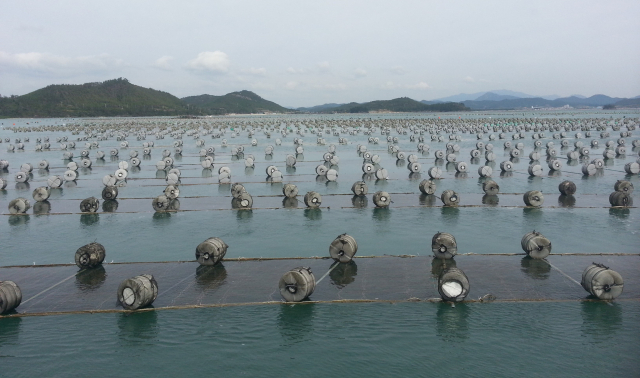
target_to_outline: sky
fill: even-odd
[[[534,95],[585,95],[603,94],[615,97],[634,97],[640,94],[640,1],[557,1],[538,0],[470,1],[299,1],[257,0],[111,1],[61,0],[52,1],[0,0],[0,95],[22,95],[52,84],[79,84],[124,77],[134,84],[164,91],[180,97],[204,94],[219,95],[246,89],[283,106],[296,107],[408,97],[418,100],[429,100],[457,94],[506,89]]]

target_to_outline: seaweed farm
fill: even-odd
[[[636,350],[640,335],[640,217],[637,210],[640,166],[640,114],[636,111],[575,111],[553,112],[384,113],[352,115],[268,115],[167,118],[4,119],[0,131],[0,292],[0,356],[2,376],[84,376],[77,368],[91,355],[91,376],[130,376],[120,366],[143,363],[146,376],[169,376],[203,374],[263,376],[390,376],[636,376],[640,375]]]

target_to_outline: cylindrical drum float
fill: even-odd
[[[118,194],[118,188],[115,186],[105,186],[102,191],[102,197],[105,201],[110,200],[114,200],[117,198]]]
[[[387,207],[390,205],[391,201],[389,193],[388,193],[384,191],[379,191],[374,194],[373,199],[374,204],[378,207]]]
[[[526,205],[529,206],[539,207],[540,205],[541,207],[544,202],[544,197],[542,193],[540,191],[532,190],[533,191],[528,191],[523,195],[523,199]]]
[[[12,281],[2,281],[0,284],[0,314],[4,314],[9,312],[13,310],[21,304],[22,298],[22,294],[20,288]]]
[[[207,239],[201,243],[197,246],[195,255],[197,260],[199,264],[204,265],[214,265],[220,261],[225,255],[228,248],[227,244],[219,238],[215,237],[212,237]]]
[[[316,208],[320,207],[322,200],[321,196],[319,193],[312,191],[305,193],[304,200],[304,202],[306,206],[312,208]]]
[[[623,289],[623,277],[618,273],[601,264],[593,263],[585,269],[582,275],[581,286],[588,292],[599,299],[608,300],[614,299],[622,293]]]
[[[98,211],[99,207],[99,201],[97,198],[93,197],[89,197],[89,198],[83,200],[80,204],[80,211],[83,212],[87,213],[89,212],[94,213]]]
[[[432,250],[436,258],[443,259],[452,259],[457,253],[457,243],[454,236],[448,233],[439,232],[433,236],[432,241]]]
[[[152,275],[146,274],[124,280],[120,285],[118,289],[117,296],[119,303],[127,310],[135,310],[148,305],[152,304],[157,297],[158,293],[158,286],[156,281]]]
[[[296,197],[298,193],[298,189],[296,185],[288,183],[283,186],[283,194],[288,198],[294,198]]]
[[[446,269],[442,272],[438,279],[438,291],[441,297],[444,301],[459,302],[463,300],[469,292],[470,286],[468,278],[462,270],[454,267]]]
[[[419,186],[419,190],[424,194],[428,195],[432,195],[435,193],[436,189],[436,184],[434,181],[425,179],[420,182]]]
[[[358,250],[358,246],[356,240],[351,236],[345,233],[346,234],[339,235],[330,245],[329,250],[331,258],[342,263],[350,262]]]
[[[491,180],[488,180],[484,182],[482,187],[484,192],[488,195],[497,195],[499,192],[499,186],[495,181]]]
[[[75,262],[78,267],[82,269],[87,268],[93,268],[101,264],[104,260],[106,253],[104,246],[96,242],[94,242],[83,246],[78,249],[75,254]]]
[[[368,188],[367,184],[363,181],[358,181],[353,184],[351,189],[355,196],[363,196],[367,194],[368,192]]]
[[[453,207],[458,206],[459,202],[459,196],[455,191],[451,190],[445,190],[441,195],[441,199],[445,206],[451,206]]]
[[[49,188],[45,186],[35,188],[32,194],[33,198],[38,202],[46,201],[49,198],[50,194],[50,188]]]
[[[281,278],[279,282],[279,287],[282,297],[288,302],[299,302],[305,299],[311,295],[315,288],[315,278],[309,267],[297,267],[285,273]]]
[[[558,188],[561,194],[566,195],[571,195],[575,194],[577,188],[575,184],[572,181],[566,180],[560,183]]]
[[[531,232],[524,235],[521,241],[522,249],[526,252],[529,257],[536,259],[543,259],[547,257],[550,253],[552,248],[551,242],[545,237],[540,233],[535,231]]]
[[[9,202],[8,209],[11,214],[24,214],[31,206],[29,202],[26,198],[20,197]]]

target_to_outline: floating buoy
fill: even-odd
[[[554,171],[560,171],[562,168],[562,162],[558,160],[554,159],[552,160],[550,160],[548,164],[549,169],[553,170]]]
[[[445,269],[438,278],[438,291],[441,297],[444,301],[459,302],[463,300],[469,292],[470,286],[468,278],[463,271],[452,266],[451,268]]]
[[[493,171],[493,169],[489,166],[482,166],[478,168],[478,174],[482,177],[489,177],[492,175]]]
[[[49,198],[50,194],[50,189],[45,186],[35,188],[32,194],[33,198],[38,202],[46,201]]]
[[[436,167],[433,167],[429,169],[428,172],[429,177],[433,179],[437,179],[441,178],[442,174],[442,170],[440,168]]]
[[[633,192],[634,188],[633,184],[629,181],[625,180],[617,180],[615,184],[614,185],[614,190],[618,192],[623,192],[629,194]]]
[[[63,176],[64,180],[64,181],[68,182],[75,181],[77,177],[77,172],[73,170],[66,170]]]
[[[246,191],[245,187],[241,184],[239,183],[235,183],[231,185],[231,194],[233,198],[239,198],[240,195]]]
[[[630,162],[626,164],[625,164],[624,168],[626,173],[631,174],[638,174],[640,171],[640,164],[637,162]]]
[[[49,162],[46,160],[41,160],[38,165],[39,170],[40,169],[47,170],[49,167]]]
[[[89,268],[93,268],[101,264],[104,260],[106,253],[104,246],[96,242],[94,242],[83,246],[78,249],[75,254],[75,262],[78,267],[82,269]]]
[[[615,191],[610,194],[609,199],[611,206],[618,207],[628,207],[633,205],[633,200],[630,194],[631,193],[619,191]]]
[[[2,281],[0,284],[0,314],[5,314],[13,310],[19,306],[22,300],[22,294],[20,288],[12,281]]]
[[[355,196],[365,196],[368,192],[368,188],[367,184],[363,181],[358,181],[353,184],[351,189]]]
[[[312,191],[305,193],[304,200],[304,202],[307,207],[312,208],[316,208],[320,207],[322,200],[321,196],[319,193]]]
[[[26,198],[20,197],[9,202],[8,209],[11,214],[24,214],[31,206],[29,202]]]
[[[53,175],[55,176],[51,176],[47,179],[47,183],[50,188],[58,188],[62,185],[63,181],[64,181],[62,177]]]
[[[482,188],[485,193],[486,194],[491,196],[496,195],[499,193],[499,186],[495,181],[491,180],[488,180],[483,183]]]
[[[22,171],[20,171],[15,174],[15,181],[19,183],[24,183],[28,182],[30,177],[29,174]]]
[[[377,191],[373,196],[373,201],[377,208],[378,207],[388,207],[391,202],[390,194],[384,191]]]
[[[423,194],[428,195],[433,195],[436,191],[437,187],[435,182],[431,180],[426,180],[426,179],[421,181],[419,185],[419,189]]]
[[[512,162],[508,161],[504,161],[500,163],[500,165],[501,171],[506,172],[510,172],[513,170],[513,166]]]
[[[577,189],[576,185],[572,181],[566,180],[560,183],[558,188],[561,194],[566,195],[572,195],[576,193],[576,189]]]
[[[180,192],[179,188],[175,185],[169,185],[165,188],[164,192],[165,196],[171,200],[176,200],[179,196]]]
[[[283,186],[283,194],[288,198],[294,198],[296,197],[298,193],[298,189],[296,185],[288,183]]]
[[[582,275],[581,286],[588,292],[599,299],[606,300],[611,300],[617,298],[623,291],[623,277],[618,273],[601,264],[593,263],[585,269]]]
[[[90,197],[85,199],[80,203],[80,211],[84,213],[94,213],[98,211],[99,207],[99,200],[94,197]]]
[[[309,297],[313,292],[315,288],[315,278],[309,267],[297,267],[285,273],[281,278],[279,282],[279,289],[282,297],[288,302],[299,302]]]
[[[228,246],[222,239],[215,237],[210,237],[198,245],[195,253],[196,259],[200,265],[214,265],[221,261],[227,252]]]
[[[533,164],[528,167],[528,172],[530,176],[537,177],[542,175],[543,171],[542,166],[538,164]]]
[[[0,190],[1,190],[5,189],[8,183],[7,182],[7,181],[1,178],[0,179]]]
[[[152,275],[145,274],[124,280],[119,286],[117,293],[117,298],[120,304],[127,310],[135,310],[153,303],[157,297],[158,293],[158,286],[156,281]]]
[[[342,263],[347,263],[351,261],[358,250],[358,246],[356,240],[351,236],[345,233],[346,234],[339,235],[330,245],[329,250],[331,258]]]
[[[521,245],[522,249],[526,252],[529,257],[536,259],[543,259],[547,257],[550,253],[552,248],[550,241],[540,233],[535,231],[525,234],[521,240]]]
[[[453,207],[458,206],[459,202],[459,196],[455,191],[451,190],[444,190],[441,195],[441,199],[445,206],[448,206]]]
[[[528,191],[523,195],[523,199],[525,203],[527,206],[531,206],[540,207],[544,202],[544,197],[542,193],[540,191],[532,190],[533,191]]]
[[[375,175],[376,179],[380,180],[384,180],[388,179],[388,171],[384,168],[379,168],[375,173]]]
[[[110,200],[114,200],[117,198],[118,194],[118,188],[115,186],[105,186],[102,191],[102,197],[105,201]]]
[[[597,170],[596,166],[593,164],[584,164],[581,169],[584,176],[591,176],[595,174],[596,174]]]
[[[252,207],[253,201],[252,197],[248,192],[244,191],[238,195],[238,197],[232,199],[232,206],[233,208],[244,209],[249,209]]]
[[[448,233],[438,232],[432,238],[432,250],[436,258],[441,259],[452,259],[457,253],[457,243],[454,236]]]

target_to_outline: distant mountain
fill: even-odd
[[[612,104],[614,105],[614,106],[622,108],[640,108],[640,96],[637,96],[633,98],[620,100]]]
[[[500,95],[492,92],[488,92],[484,94],[475,99],[475,101],[499,101],[509,99],[515,99],[520,98],[520,97],[508,95]]]
[[[339,107],[346,104],[329,103],[325,104],[311,107],[302,107],[296,108],[297,111],[304,112],[315,113],[322,112],[322,111],[334,108]]]
[[[603,95],[595,95],[587,98],[581,98],[573,96],[564,98],[560,98],[553,100],[549,100],[541,98],[529,98],[509,99],[498,101],[464,101],[463,103],[468,107],[474,110],[501,110],[525,108],[536,107],[541,107],[558,108],[567,105],[574,107],[595,107],[613,104],[623,99],[610,97]]]
[[[164,116],[190,114],[195,114],[180,99],[168,93],[131,84],[127,79],[121,78],[102,82],[89,83],[77,85],[52,85],[21,96],[13,96],[9,98],[0,98],[0,117],[82,117],[105,116]]]
[[[325,113],[337,112],[338,113],[366,113],[376,111],[407,112],[428,112],[459,111],[468,110],[462,103],[443,103],[428,105],[406,97],[389,100],[381,100],[358,104],[354,102],[322,111]]]
[[[512,91],[508,90],[493,90],[489,91],[469,94],[462,93],[457,95],[436,99],[434,101],[448,102],[452,102],[469,101],[476,100],[480,97],[488,93],[495,95],[506,96],[511,96],[511,98],[532,98],[537,97],[525,93]],[[499,100],[507,99],[509,98],[502,98]]]
[[[197,96],[182,97],[182,101],[189,105],[197,108],[206,114],[213,115],[220,115],[233,113],[240,114],[246,114],[270,112],[283,113],[290,113],[292,111],[273,102],[264,99],[251,91],[243,90],[244,91],[234,92],[221,96],[217,96],[205,94]]]

